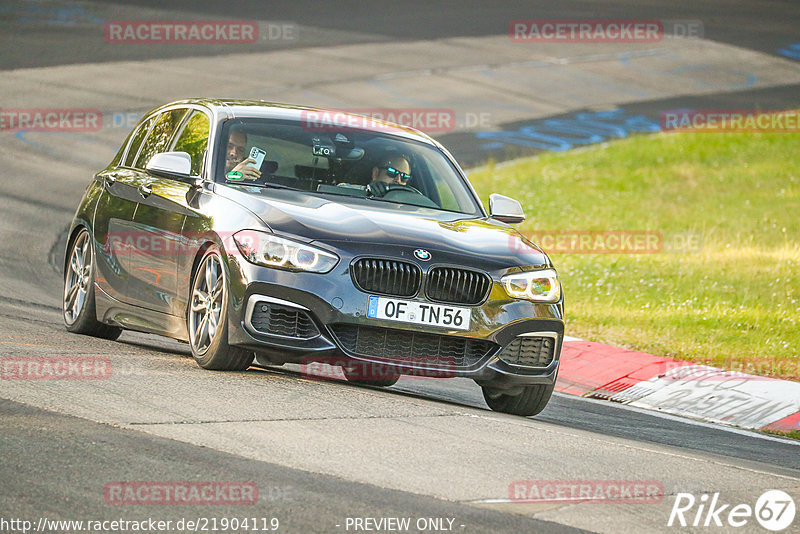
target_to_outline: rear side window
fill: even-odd
[[[181,132],[172,150],[188,153],[192,158],[191,173],[194,176],[199,176],[202,171],[203,159],[207,146],[209,134],[209,120],[205,113],[198,111],[194,111]]]
[[[143,141],[150,128],[155,120],[155,115],[149,119],[141,123],[132,138],[124,163],[124,166],[131,167],[136,159],[136,156]]]
[[[135,164],[135,168],[144,168],[153,155],[166,150],[176,130],[187,112],[187,109],[183,108],[165,112],[161,114],[152,129],[149,135],[142,146]]]

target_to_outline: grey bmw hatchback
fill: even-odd
[[[437,141],[414,129],[350,113],[253,101],[197,99],[169,103],[144,115],[112,160],[89,184],[69,230],[64,271],[63,317],[68,331],[116,340],[124,328],[159,334],[187,342],[198,365],[209,370],[243,370],[255,362],[261,365],[324,362],[339,366],[349,381],[388,387],[404,376],[473,378],[491,409],[519,415],[536,415],[547,405],[555,384],[564,332],[562,287],[549,257],[512,227],[525,219],[519,202],[496,193],[490,196],[488,213],[453,157]]]

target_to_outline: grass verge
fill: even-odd
[[[762,375],[800,381],[800,133],[674,133],[634,137],[569,153],[551,153],[502,165],[489,165],[470,173],[470,179],[488,207],[488,195],[495,191],[519,199],[529,218],[517,227],[525,235],[552,236],[562,232],[618,231],[627,232],[649,231],[660,238],[663,249],[655,253],[583,253],[548,251],[562,278],[565,293],[568,335],[679,359]]]
[[[762,430],[762,432],[780,437],[790,438],[793,439],[800,440],[800,431],[796,431],[794,430],[787,432],[771,430]]]

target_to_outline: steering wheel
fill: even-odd
[[[424,196],[420,191],[413,187],[408,185],[398,184],[387,184],[383,182],[376,182],[384,185],[375,187],[375,184],[370,184],[370,188],[372,193],[382,197],[393,191],[403,191],[420,195]],[[378,194],[381,190],[384,192],[382,194]]]
[[[415,193],[424,196],[419,190],[413,187],[408,185],[398,184],[388,184],[386,191],[388,193],[392,191],[405,191]]]

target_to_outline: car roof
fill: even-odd
[[[391,122],[377,119],[364,114],[343,110],[310,107],[256,100],[196,98],[173,102],[160,107],[191,104],[202,106],[213,110],[217,116],[225,119],[240,118],[264,118],[303,121],[312,121],[316,124],[348,124],[352,128],[366,130],[374,130],[422,142],[440,147],[439,143],[419,130]],[[376,113],[381,110],[376,108]]]

